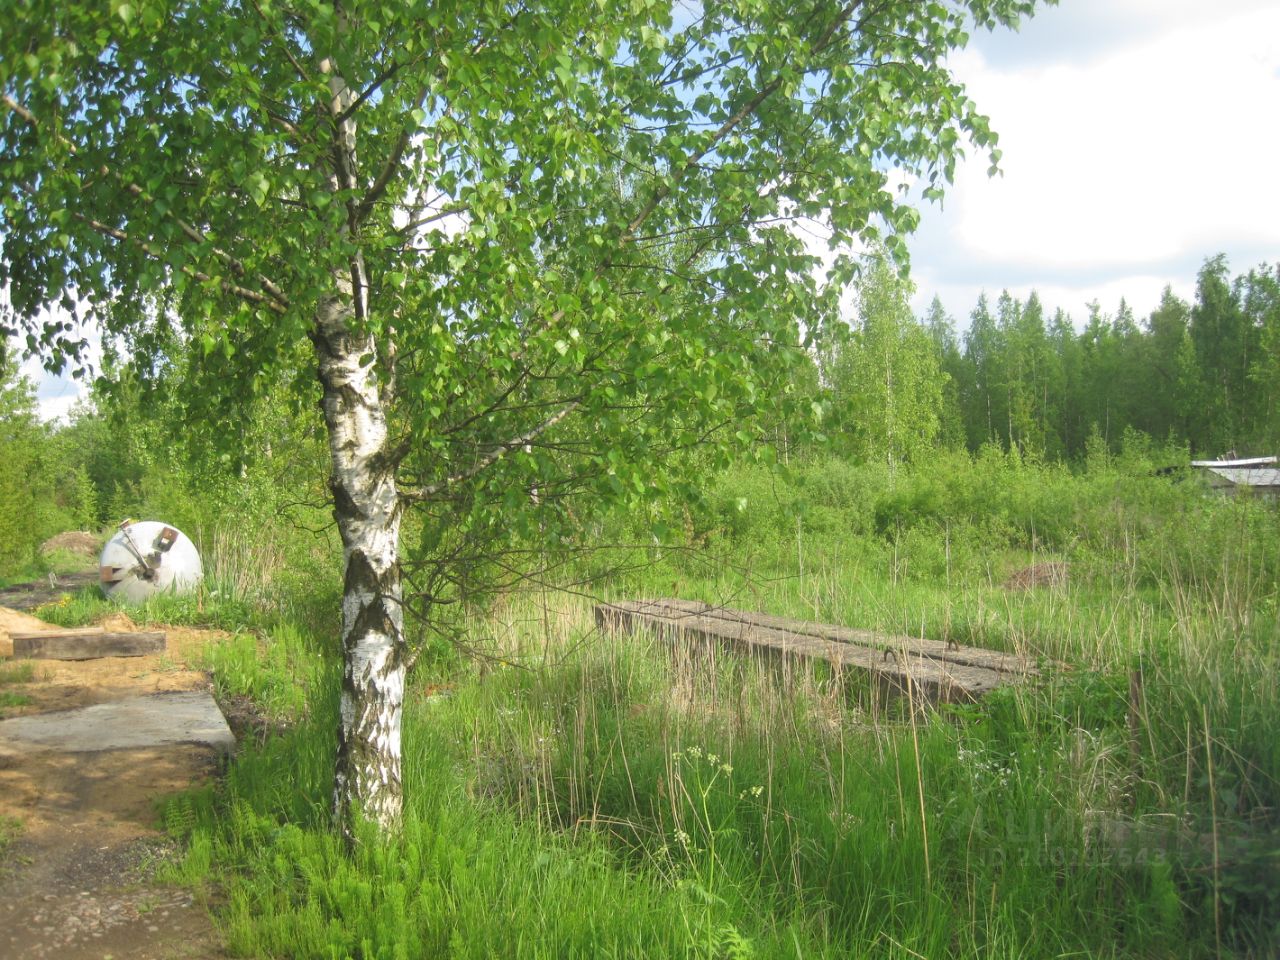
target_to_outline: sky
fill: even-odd
[[[987,178],[985,156],[975,156],[962,166],[942,208],[927,206],[911,248],[916,313],[923,313],[936,293],[962,330],[982,290],[994,299],[1005,288],[1022,300],[1035,288],[1050,311],[1060,306],[1080,325],[1092,299],[1113,315],[1123,295],[1140,319],[1153,311],[1166,284],[1188,301],[1194,296],[1195,276],[1206,257],[1225,252],[1233,273],[1280,260],[1280,5],[1273,0],[1063,0],[1060,6],[1044,8],[1018,32],[980,33],[950,64],[1000,136],[1002,176]]]
[[[38,358],[30,358],[21,365],[21,372],[35,385],[39,417],[45,421],[50,421],[67,418],[73,407],[87,391],[85,382],[72,379],[69,371],[61,375],[51,374],[43,368]],[[101,355],[97,343],[91,340],[90,360],[95,366]]]
[[[1225,252],[1234,274],[1264,262],[1280,263],[1280,5],[1273,0],[1062,0],[1061,6],[1044,8],[1019,31],[980,32],[950,64],[1000,136],[1002,175],[988,179],[986,156],[976,154],[958,168],[957,179],[941,206],[925,205],[920,228],[911,242],[915,310],[921,315],[936,294],[962,330],[981,291],[994,299],[1004,288],[1023,300],[1035,289],[1050,312],[1061,306],[1080,325],[1093,299],[1113,314],[1123,296],[1140,319],[1154,309],[1166,284],[1188,301],[1194,296],[1195,275],[1206,257]],[[79,395],[76,381],[50,376],[33,363],[25,369],[36,384],[42,417],[65,415]]]

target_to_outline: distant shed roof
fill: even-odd
[[[1208,472],[1236,486],[1242,486],[1280,489],[1280,469],[1268,469],[1215,466],[1207,466]]]
[[[1223,468],[1242,468],[1246,469],[1262,467],[1277,464],[1278,458],[1274,456],[1238,459],[1208,460],[1192,460],[1190,465],[1194,467]]]

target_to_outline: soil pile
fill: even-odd
[[[66,531],[50,538],[40,545],[39,549],[41,556],[47,556],[59,551],[90,560],[96,563],[103,547],[103,539],[97,535],[87,531]]]

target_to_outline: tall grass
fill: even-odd
[[[654,548],[648,570],[608,584],[610,596],[682,595],[788,615],[1027,652],[1046,663],[1041,683],[1000,689],[980,703],[929,712],[877,706],[856,680],[816,667],[768,664],[715,651],[695,655],[649,638],[600,635],[586,598],[541,589],[514,593],[473,616],[468,644],[481,659],[422,658],[405,711],[406,826],[393,841],[369,836],[347,855],[328,831],[337,666],[333,640],[294,625],[289,607],[259,639],[223,645],[213,671],[225,693],[252,696],[293,721],[276,737],[243,748],[221,786],[178,800],[167,822],[189,842],[184,879],[221,888],[220,916],[233,952],[248,956],[1090,957],[1272,955],[1280,912],[1280,769],[1276,514],[1264,505],[1207,500],[1196,490],[1111,463],[1082,474],[988,455],[885,479],[874,469],[819,463],[780,477],[746,469],[722,480],[688,530],[703,554]],[[1011,570],[1047,559],[1069,564],[1069,582],[1021,592],[1001,586]]]

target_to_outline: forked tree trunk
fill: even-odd
[[[336,520],[343,540],[345,566],[342,611],[343,674],[341,692],[334,805],[338,825],[349,841],[358,820],[371,820],[387,831],[397,828],[402,810],[401,753],[401,722],[405,675],[402,600],[398,555],[401,508],[392,465],[386,458],[387,422],[374,366],[361,361],[376,354],[371,336],[352,331],[353,309],[350,283],[339,281],[339,297],[323,302],[319,308],[314,339],[332,462],[331,485]]]

